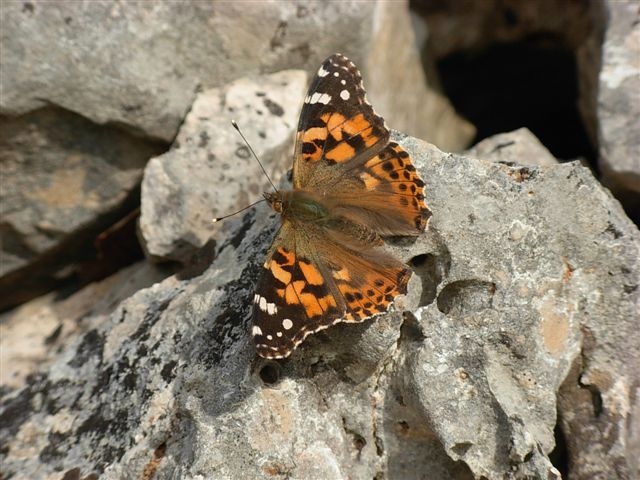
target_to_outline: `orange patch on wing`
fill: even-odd
[[[325,158],[331,160],[338,162],[342,162],[346,161],[350,159],[355,155],[355,151],[353,147],[347,143],[343,141],[341,142],[332,149],[325,154]]]
[[[309,284],[314,285],[323,285],[324,281],[320,272],[312,264],[300,261],[299,264],[300,269]]]
[[[303,287],[304,287],[305,283],[303,280],[299,280],[293,282],[285,287],[284,292],[284,299],[287,304],[292,305],[296,305],[300,303],[299,297]]]
[[[270,261],[269,269],[274,277],[281,282],[285,284],[289,283],[291,279],[291,274],[282,268],[279,264],[274,261]]]
[[[381,183],[379,179],[365,172],[364,172],[360,174],[361,181],[362,180],[363,181],[367,190],[371,190],[375,189],[378,184]]]
[[[277,294],[289,305],[299,305],[303,307],[307,316],[310,318],[323,315],[325,311],[332,307],[336,307],[337,305],[334,298],[330,295],[320,298],[310,293],[303,293],[303,289],[307,283],[302,280],[292,282],[283,289],[277,290]]]
[[[288,251],[284,248],[282,247],[277,250],[279,254],[285,257],[286,261],[285,265],[293,265],[295,260],[295,256],[294,252],[290,251]]]
[[[365,118],[363,114],[358,114],[345,122],[343,130],[350,135],[357,134],[371,128],[371,123]]]
[[[321,119],[327,124],[327,128],[329,132],[331,132],[334,137],[339,142],[342,138],[342,128],[337,132],[333,132],[340,127],[345,123],[346,119],[344,116],[338,113],[328,113],[321,116]]]
[[[349,271],[345,268],[342,268],[342,269],[338,271],[334,271],[333,274],[334,279],[338,280],[349,281],[351,280],[351,276]]]
[[[323,127],[314,127],[302,132],[301,140],[305,142],[312,142],[315,140],[325,140],[327,137],[327,129]]]
[[[311,145],[314,147],[314,151],[311,153],[307,152],[301,154],[304,159],[308,161],[317,161],[321,158],[322,150],[316,146],[313,142],[314,139],[311,139],[306,142],[307,145]],[[297,133],[296,143],[301,146],[305,143],[305,132],[301,131]]]
[[[318,299],[319,304],[321,308],[325,311],[326,311],[331,307],[337,307],[337,304],[334,297],[331,295],[327,295],[323,297]]]

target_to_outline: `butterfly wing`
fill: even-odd
[[[359,322],[375,314],[385,312],[396,296],[405,292],[411,272],[400,262],[389,255],[358,238],[358,232],[348,232],[348,227],[332,232],[315,226],[300,228],[293,222],[285,220],[268,253],[254,297],[252,332],[258,354],[265,358],[286,358],[308,336],[339,322]]]
[[[376,115],[371,105],[366,101],[362,78],[356,66],[348,59],[340,54],[333,54],[323,62],[312,81],[303,105],[298,126],[294,156],[293,177],[294,188],[303,188],[322,180],[326,175],[326,167],[356,159],[364,154],[371,156],[384,147],[388,141],[389,133],[382,118]]]
[[[381,235],[417,235],[425,230],[431,213],[424,202],[423,182],[412,163],[409,154],[397,143],[389,141],[389,133],[383,120],[366,100],[361,75],[353,63],[340,54],[334,54],[325,60],[313,80],[303,106],[298,129],[294,160],[293,179],[294,187],[317,192],[326,198],[326,206],[334,215],[343,215],[354,222],[366,225]]]

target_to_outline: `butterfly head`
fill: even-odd
[[[267,192],[263,193],[264,198],[265,198],[275,212],[282,214],[285,209],[285,199],[283,193],[279,191],[273,192]]]

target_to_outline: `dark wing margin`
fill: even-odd
[[[369,156],[374,154],[388,142],[389,134],[383,119],[374,112],[373,108],[366,100],[361,74],[353,63],[341,54],[334,54],[324,61],[314,77],[303,105],[298,126],[294,156],[293,178],[295,188],[303,188],[313,181],[314,173],[322,162],[329,165],[347,162],[359,156]]]

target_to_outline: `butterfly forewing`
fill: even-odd
[[[293,181],[294,188],[303,188],[317,180],[318,176],[326,176],[326,168],[338,163],[348,162],[366,151],[371,155],[386,145],[389,135],[383,119],[376,115],[371,105],[367,103],[360,73],[353,63],[342,55],[335,54],[325,60],[319,69],[305,98],[299,122],[294,156]]]

